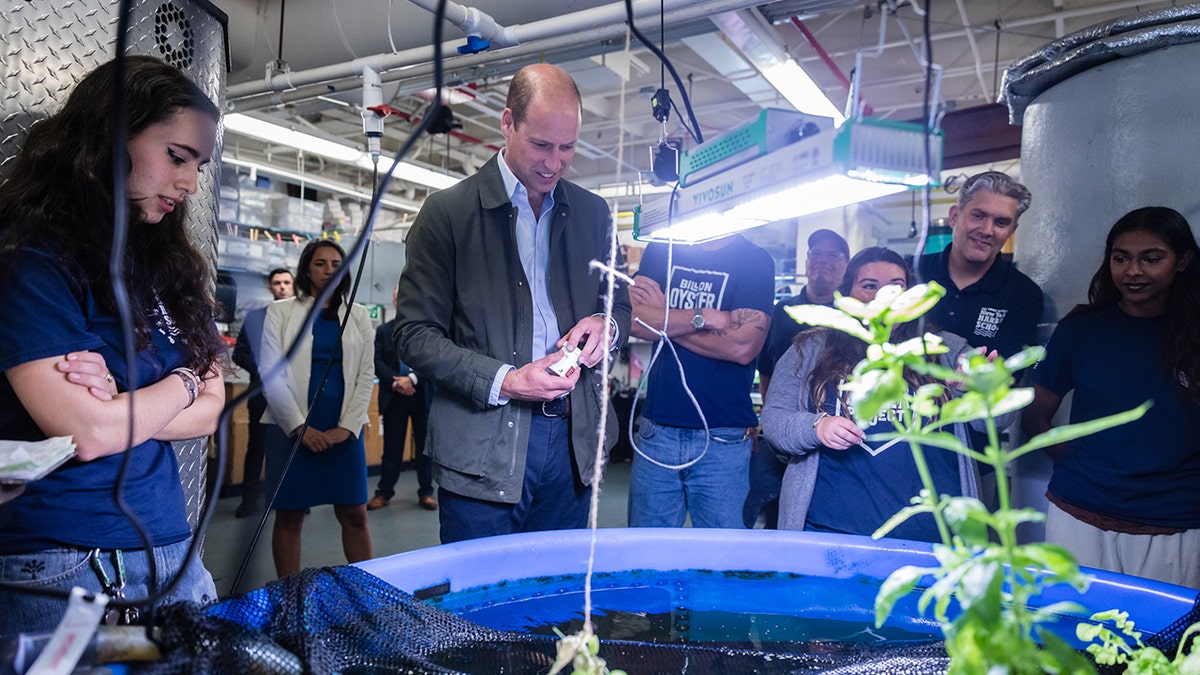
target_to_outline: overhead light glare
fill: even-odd
[[[335,140],[323,138],[308,132],[304,132],[250,115],[235,113],[224,116],[224,125],[226,130],[279,145],[284,145],[329,158],[340,162],[355,163],[363,154],[362,149]]]
[[[784,61],[759,69],[763,76],[792,106],[801,112],[813,115],[832,118],[835,126],[841,126],[845,121],[845,116],[830,100],[802,67],[789,57]]]
[[[393,170],[391,174],[394,179],[421,184],[434,189],[444,189],[452,186],[463,180],[464,176],[417,164],[410,161],[401,161]],[[355,163],[360,167],[370,171],[375,169],[374,161],[370,156],[364,155]],[[383,156],[380,160],[379,166],[385,171],[391,164],[392,160]]]

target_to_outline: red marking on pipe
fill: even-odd
[[[789,21],[801,34],[842,85],[850,92],[852,85],[849,79],[840,69],[826,50],[822,47],[817,39],[797,16],[792,16]],[[864,115],[870,115],[874,112],[869,104],[864,103],[860,94],[859,102],[864,104]]]

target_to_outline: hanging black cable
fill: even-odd
[[[703,142],[702,134],[691,104],[690,98],[684,89],[681,79],[672,64],[663,52],[640,32],[635,25],[632,6],[632,0],[625,0],[627,23],[631,33],[659,59],[661,64],[671,73],[674,81],[679,89],[684,101],[684,105],[692,125],[691,133],[699,143]]]
[[[346,260],[360,256],[358,269],[353,286],[347,298],[347,307],[352,306],[358,290],[366,259],[366,252],[379,210],[381,197],[386,193],[395,168],[442,115],[443,67],[441,49],[445,0],[439,0],[434,19],[433,41],[435,90],[433,100],[427,112],[396,154],[389,170],[378,179],[378,167],[374,168],[375,186],[369,210],[358,239],[347,253]],[[330,299],[351,266],[342,265],[315,300],[313,307],[306,316],[296,339],[285,352],[280,362],[272,365],[267,373],[262,374],[262,381],[277,376],[287,362],[291,361],[305,336],[310,332],[317,314]],[[267,514],[264,514],[241,564],[230,594],[235,594],[265,525]],[[261,384],[243,392],[227,405],[221,416],[220,428],[225,429],[234,407],[261,391]],[[291,449],[279,481],[271,498],[272,502],[300,443],[298,439]],[[348,310],[339,329],[344,331],[351,314]],[[327,364],[320,386],[323,387],[331,364]],[[307,418],[297,438],[301,438],[308,424]],[[222,433],[221,445],[227,435]],[[223,447],[218,454],[224,455]]]

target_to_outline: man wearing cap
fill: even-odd
[[[841,283],[849,257],[849,246],[842,236],[828,229],[817,229],[807,239],[808,248],[805,265],[806,284],[797,295],[782,299],[774,307],[769,333],[757,363],[760,393],[764,403],[776,362],[789,350],[796,335],[808,326],[797,323],[786,312],[786,307],[805,304],[832,306],[835,291]],[[760,514],[764,514],[766,529],[775,529],[777,525],[780,488],[786,466],[766,447],[753,451],[750,466],[750,491],[745,501],[742,520],[749,529],[754,527]]]
[[[970,345],[998,351],[1002,357],[1010,356],[1026,346],[1037,344],[1037,326],[1043,311],[1043,293],[1036,283],[1015,268],[1010,259],[1001,255],[1001,250],[1017,229],[1019,216],[1030,206],[1031,196],[1027,188],[1003,172],[987,171],[966,179],[948,216],[953,241],[944,251],[920,256],[918,269],[922,281],[936,281],[947,289],[947,295],[927,315],[940,329],[963,337]]]

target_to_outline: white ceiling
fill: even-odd
[[[838,106],[844,108],[848,92],[844,84],[862,54],[861,96],[876,116],[902,120],[921,118],[926,76],[917,54],[924,53],[922,6],[928,6],[933,62],[943,71],[936,101],[947,111],[994,102],[1005,66],[1063,35],[1109,19],[1167,7],[1172,3],[1101,0],[920,0],[920,4],[852,0],[788,0],[759,4],[746,0],[660,0],[667,14],[665,39],[660,29],[659,0],[638,0],[636,26],[648,38],[660,44],[687,87],[704,137],[710,139],[753,118],[763,106],[790,107],[734,49],[713,18],[733,9],[756,13],[768,23],[777,45],[799,63]],[[592,0],[479,0],[466,4],[490,15],[499,24],[524,30],[521,44],[472,56],[447,53],[444,63],[446,85],[469,94],[451,105],[462,127],[454,135],[420,138],[411,158],[470,174],[503,143],[497,128],[509,77],[520,65],[543,60],[565,67],[575,76],[584,95],[585,112],[580,144],[570,177],[590,188],[633,180],[637,171],[649,170],[649,148],[660,140],[660,124],[651,116],[650,96],[663,82],[658,58],[635,40],[625,53],[624,4]],[[428,105],[425,91],[432,83],[433,14],[406,0],[216,0],[215,4],[229,15],[231,62],[227,102],[231,110],[271,116],[363,144],[359,63],[371,61],[382,69],[384,101],[411,119],[386,118],[384,152],[396,152]],[[224,155],[361,186],[370,184],[370,174],[229,134]],[[294,86],[290,91],[271,91],[264,77],[268,63],[281,58]],[[395,182],[392,194],[418,204],[426,189]],[[445,22],[443,40],[453,48],[466,42],[462,30]],[[673,113],[665,128],[672,136],[684,136],[678,115]],[[668,73],[665,84],[682,111],[683,98]],[[815,44],[806,40],[796,22],[812,34]]]

